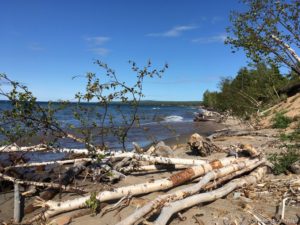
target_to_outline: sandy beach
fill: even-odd
[[[236,221],[237,224],[250,224],[255,221],[254,217],[249,212],[256,212],[271,219],[276,214],[276,210],[281,201],[285,189],[284,182],[298,178],[296,175],[283,176],[275,176],[269,173],[258,185],[261,189],[253,187],[249,187],[236,190],[224,198],[219,199],[211,203],[201,204],[181,212],[181,219],[177,216],[173,216],[169,224],[198,224],[203,222],[203,224],[219,224],[228,223]],[[56,216],[54,224],[84,224],[88,225],[97,224],[115,224],[121,221],[140,207],[152,199],[164,193],[170,193],[189,185],[187,184],[164,191],[154,192],[149,194],[133,197],[122,207],[112,210],[108,210],[118,201],[101,202],[101,209],[99,214],[95,215],[86,210],[79,210]],[[280,143],[276,137],[277,131],[269,128],[258,131],[262,136],[219,137],[214,140],[215,144],[221,147],[224,147],[239,143],[242,144],[251,144],[256,148],[262,150],[264,154],[276,152]],[[168,177],[177,171],[170,172],[150,173],[136,173],[129,175],[124,179],[113,185],[98,184],[88,181],[78,183],[75,181],[78,186],[83,188],[90,193],[108,190],[112,188],[125,186]],[[178,138],[172,138],[165,141],[173,149],[175,157],[184,158],[203,159],[205,158],[193,155],[187,144],[191,132]],[[202,128],[201,132],[211,133],[214,130],[225,128],[235,131],[249,131],[251,129],[235,120],[229,120],[224,124],[217,124],[213,122],[195,123],[192,131]],[[1,208],[0,217],[3,222],[11,220],[13,211],[13,192],[10,191],[1,193],[0,198]],[[297,221],[296,215],[299,211],[299,208],[294,206],[287,206],[286,211],[286,217],[291,221]],[[56,196],[53,200],[59,201],[78,197],[78,194],[69,194],[63,193]],[[219,159],[226,156],[226,153],[215,153],[204,159]],[[277,179],[278,185],[282,181],[283,187],[277,187],[278,191],[272,188],[272,180]],[[24,222],[40,211],[38,210],[25,216],[23,220]],[[31,204],[35,197],[28,197],[25,202],[25,206]],[[79,176],[83,178],[84,174]]]

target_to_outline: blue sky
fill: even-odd
[[[101,71],[93,62],[97,59],[104,61],[114,68],[119,78],[127,82],[132,82],[135,76],[130,70],[127,60],[133,60],[142,66],[150,58],[155,67],[160,67],[165,63],[169,63],[169,68],[161,79],[146,80],[144,91],[147,100],[201,100],[203,92],[207,89],[216,89],[220,77],[229,76],[234,76],[241,67],[247,65],[247,60],[242,52],[231,54],[230,47],[223,44],[226,33],[225,29],[229,24],[229,11],[234,10],[240,10],[241,6],[237,0],[211,0],[207,1],[193,0],[153,0],[149,1],[135,0],[83,0],[46,0],[7,1],[1,0],[0,5],[1,10],[0,19],[0,72],[5,73],[11,78],[25,83],[40,100],[52,100],[65,99],[74,100],[74,94],[84,86],[84,79],[71,80],[73,76],[83,75],[87,72],[95,72],[101,76]]]

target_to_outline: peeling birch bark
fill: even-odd
[[[237,159],[233,157],[225,158],[219,160],[215,160],[209,163],[202,164],[202,165],[189,168],[174,174],[167,178],[145,183],[132,185],[123,187],[117,188],[111,191],[104,191],[97,194],[96,198],[101,202],[105,201],[118,199],[125,196],[129,195],[133,196],[141,194],[144,194],[160,190],[165,190],[177,186],[186,182],[192,179],[200,176],[214,169],[218,169],[231,164],[242,159]],[[49,208],[43,215],[47,218],[56,215],[60,213],[86,207],[85,202],[90,199],[90,195],[87,196],[61,202],[49,201],[36,201],[36,205]]]
[[[267,172],[267,167],[261,167],[253,171],[250,175],[240,178],[236,179],[232,181],[220,188],[210,192],[198,194],[188,197],[178,201],[173,202],[163,208],[159,217],[155,220],[154,225],[165,225],[169,220],[173,214],[187,208],[189,208],[195,205],[206,202],[213,201],[224,196],[225,196],[234,190],[243,186],[257,183]]]
[[[250,166],[240,170],[233,172],[218,179],[214,181],[209,183],[204,187],[203,186],[203,190],[209,190],[215,188],[221,184],[225,183],[227,181],[231,180],[236,177],[251,171],[255,169],[257,167],[263,164],[267,164],[265,160],[262,163],[262,160],[261,160],[256,163],[251,165]]]
[[[208,172],[198,183],[188,187],[179,190],[172,193],[159,196],[155,199],[151,201],[120,222],[116,225],[129,225],[133,224],[146,215],[153,211],[157,211],[162,207],[170,202],[185,198],[194,194],[198,192],[210,181],[240,170],[251,167],[252,169],[260,165],[266,161],[264,160],[255,159],[253,160],[247,160],[226,166],[225,167]]]

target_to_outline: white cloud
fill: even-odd
[[[183,32],[195,29],[197,28],[196,26],[186,25],[182,26],[178,26],[174,27],[171,29],[164,32],[158,33],[151,33],[147,34],[147,36],[156,37],[175,37],[180,36]]]
[[[112,39],[110,37],[102,36],[95,36],[93,37],[88,37],[84,39],[88,42],[89,47],[89,51],[94,53],[95,54],[103,56],[107,55],[110,51],[110,50],[102,46],[106,43]]]
[[[227,36],[225,35],[227,34],[221,34],[219,35],[206,37],[202,37],[198,38],[192,40],[192,42],[202,44],[219,43],[224,43],[224,40],[225,42]]]
[[[91,48],[88,50],[98,55],[104,56],[108,54],[110,51],[110,50],[106,48],[100,48],[102,47],[96,48],[98,47],[94,48]]]
[[[211,23],[213,24],[223,21],[223,17],[217,16],[215,16],[211,18]]]
[[[42,51],[46,49],[38,43],[33,43],[29,45],[28,48],[29,50],[34,51]]]
[[[96,36],[94,37],[87,37],[86,40],[90,43],[94,45],[102,45],[110,40],[110,38],[105,36]]]

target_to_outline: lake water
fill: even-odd
[[[129,132],[126,141],[127,148],[132,148],[132,142],[138,142],[142,147],[154,141],[164,140],[184,134],[191,133],[191,129],[193,129],[194,124],[193,120],[195,113],[199,112],[200,107],[196,106],[168,105],[152,102],[154,103],[141,104],[138,109],[139,124],[135,123],[133,127]],[[70,104],[70,105],[59,111],[55,115],[56,119],[66,128],[71,125],[77,129],[82,129],[85,127],[90,127],[94,124],[101,125],[101,117],[98,116],[104,113],[103,107],[98,106],[95,104],[83,104],[79,105],[87,112],[83,116],[86,122],[84,125],[74,117],[74,113],[77,109],[77,104]],[[130,120],[133,110],[130,106],[115,103],[109,106],[107,116],[103,126],[107,127],[111,126],[110,119],[108,118],[112,118],[115,127],[124,127],[126,121]],[[111,135],[105,136],[105,141],[108,146],[113,149],[117,149],[121,147],[121,144],[115,136],[110,134]],[[64,147],[79,148],[85,147],[81,144],[70,140],[65,139],[59,143]],[[4,109],[8,109],[10,106],[9,102],[0,102],[0,112]],[[95,130],[94,143],[100,144],[101,138],[96,134],[98,130]],[[40,103],[44,108],[48,105],[45,103]],[[55,103],[52,107],[57,107],[59,103]]]

